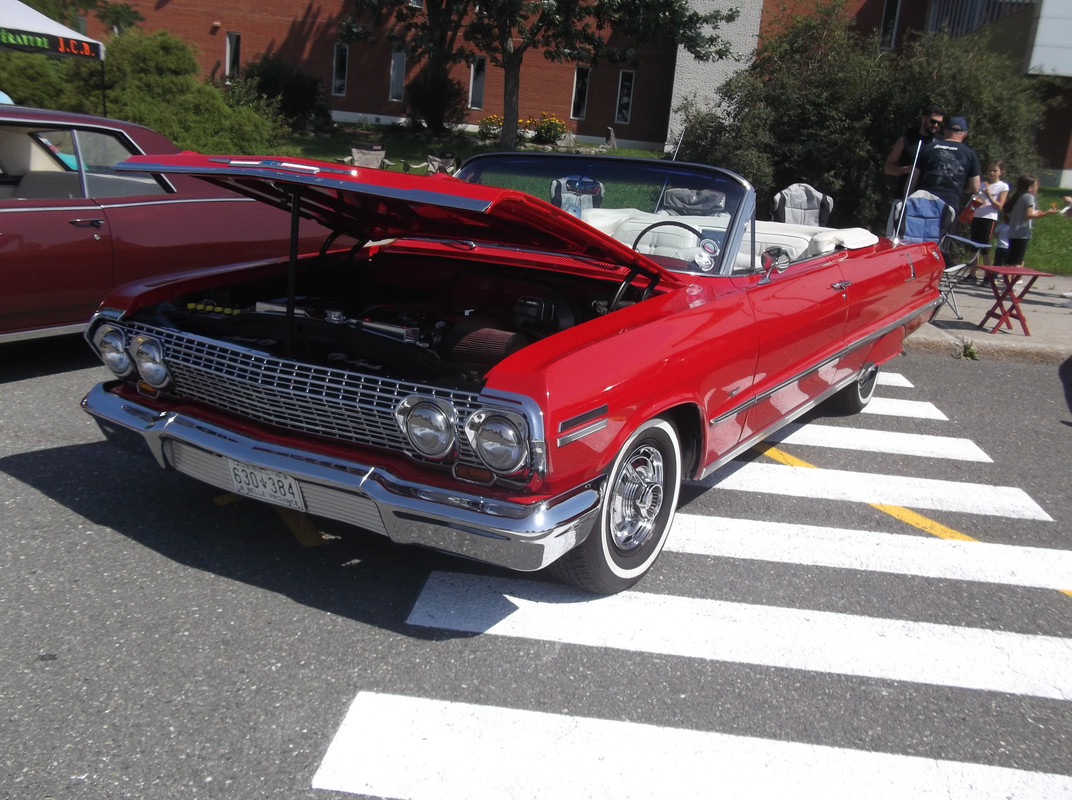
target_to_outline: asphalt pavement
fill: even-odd
[[[995,330],[995,319],[989,319],[984,327],[979,326],[995,304],[995,297],[990,285],[979,285],[973,281],[957,283],[954,292],[962,319],[958,319],[950,303],[942,305],[932,320],[910,336],[906,343],[906,351],[947,351],[953,356],[970,357],[971,351],[978,358],[1010,359],[1061,364],[1072,357],[1072,276],[1054,275],[1038,278],[1020,304],[1030,335],[1026,335],[1019,321],[1011,319],[1011,327],[1002,325]],[[1018,292],[1024,287],[1021,282],[1015,287]]]

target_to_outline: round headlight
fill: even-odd
[[[497,415],[488,415],[475,425],[472,442],[478,455],[487,467],[497,473],[508,474],[516,472],[524,465],[528,455],[528,447],[521,427],[509,418]]]
[[[411,397],[403,401],[396,410],[396,417],[400,426],[414,449],[423,456],[435,459],[446,457],[453,452],[455,441],[455,424],[456,416],[453,409],[448,403],[435,401],[427,398]]]
[[[108,326],[102,326],[93,334],[93,343],[103,363],[115,374],[120,377],[125,377],[133,371],[133,363],[127,351],[125,335],[121,329]]]
[[[130,350],[139,374],[144,381],[155,389],[163,388],[171,379],[170,373],[164,362],[162,345],[155,339],[143,336],[136,336],[131,345]]]

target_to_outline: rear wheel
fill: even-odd
[[[844,414],[853,414],[858,413],[866,407],[872,399],[875,389],[879,372],[879,366],[871,364],[863,369],[857,379],[833,396],[830,401],[830,406],[835,410]]]
[[[579,545],[550,567],[554,575],[583,589],[601,594],[611,594],[632,586],[647,572],[661,551],[674,518],[681,482],[681,450],[676,430],[668,420],[657,418],[642,424],[629,438],[617,456],[610,471],[597,528]]]

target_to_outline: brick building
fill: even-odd
[[[147,31],[166,30],[193,45],[204,75],[226,76],[257,55],[271,52],[300,65],[303,72],[323,79],[335,120],[393,123],[404,118],[403,88],[418,70],[402,50],[396,50],[383,31],[371,43],[338,44],[338,28],[352,6],[345,2],[308,5],[298,10],[287,0],[238,0],[224,5],[203,0],[137,6],[145,20],[140,26]],[[542,111],[562,119],[577,136],[604,139],[612,126],[620,144],[658,145],[664,142],[669,121],[676,56],[675,45],[666,44],[639,48],[636,61],[621,65],[602,64],[596,67],[550,62],[537,51],[527,53],[523,64],[519,111],[521,118],[538,117]],[[458,64],[451,74],[467,90],[467,123],[476,124],[486,115],[503,113],[503,79],[501,70],[490,68],[485,57],[479,57],[471,64]],[[108,35],[95,19],[90,19],[87,34]]]
[[[167,30],[194,45],[204,75],[226,76],[260,53],[275,53],[301,66],[302,71],[323,80],[336,121],[397,122],[404,116],[403,88],[418,68],[381,33],[370,43],[339,45],[338,29],[352,6],[345,0],[297,8],[287,0],[236,0],[224,5],[206,0],[137,4],[146,31]],[[619,65],[603,63],[595,67],[550,62],[536,50],[525,55],[518,111],[523,119],[546,112],[564,120],[577,137],[602,140],[612,126],[619,144],[653,146],[675,141],[681,124],[673,110],[688,96],[706,96],[742,64],[734,61],[698,63],[680,48],[668,44],[641,49],[635,62]],[[1064,0],[849,0],[848,8],[861,30],[880,30],[888,47],[899,47],[909,30],[930,31],[946,28],[956,36],[980,30],[994,30],[996,40],[1023,64],[1024,71],[1072,76],[1072,2]],[[745,62],[762,34],[774,30],[787,15],[813,12],[816,0],[739,0],[740,18],[721,32]],[[1067,111],[1072,95],[1066,91],[1063,106],[1049,111],[1039,139],[1039,151],[1048,167],[1047,183],[1072,186],[1072,116]],[[467,91],[467,122],[475,124],[488,114],[502,114],[503,73],[479,57],[471,64],[458,64],[451,74]],[[727,6],[726,0],[691,0],[692,7],[702,12]],[[86,33],[97,38],[108,35],[92,17]]]

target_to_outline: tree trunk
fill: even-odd
[[[519,107],[520,72],[523,54],[519,51],[504,53],[503,62],[504,78],[503,121],[500,140],[500,151],[516,151],[517,143]]]

